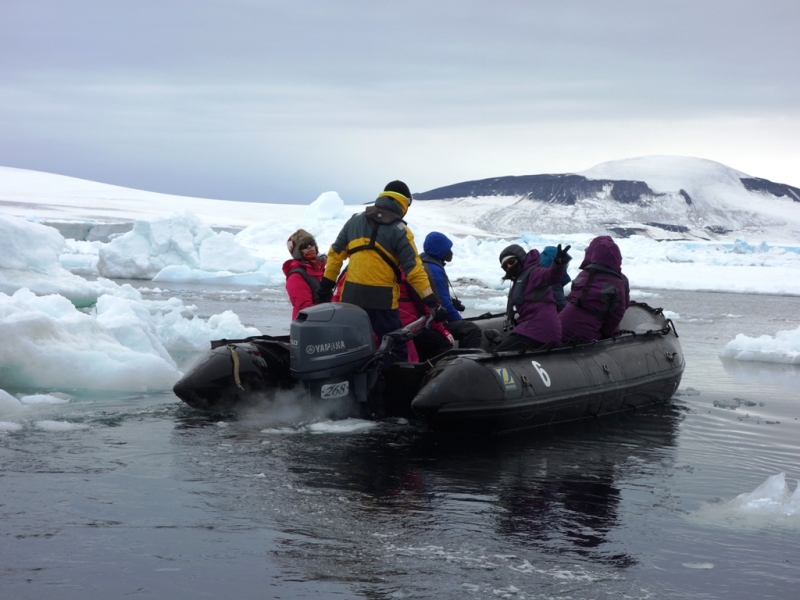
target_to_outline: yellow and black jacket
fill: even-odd
[[[432,290],[415,245],[413,235],[402,219],[410,202],[404,195],[393,192],[382,192],[374,204],[361,213],[352,216],[344,226],[329,250],[325,272],[325,279],[335,282],[344,261],[349,258],[348,272],[340,300],[371,309],[398,309],[399,288],[398,284],[400,267],[405,273],[408,281],[423,299],[432,294]]]

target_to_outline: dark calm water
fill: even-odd
[[[599,420],[493,438],[432,433],[406,422],[276,423],[260,413],[221,422],[185,409],[173,395],[79,398],[69,404],[35,408],[20,431],[0,434],[0,595],[1,599],[154,598],[483,598],[542,599],[625,598],[798,598],[800,590],[800,519],[763,512],[743,517],[727,504],[740,493],[751,492],[768,477],[785,471],[793,489],[800,474],[800,367],[722,363],[717,354],[738,333],[755,336],[798,327],[800,298],[697,293],[660,292],[644,300],[679,314],[675,320],[688,364],[683,382],[672,404]],[[230,308],[268,334],[282,331],[287,311],[280,291],[225,296],[200,286],[181,290],[182,297],[208,315]],[[46,419],[82,423],[88,428],[62,432],[39,430],[33,422]]]

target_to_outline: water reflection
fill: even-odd
[[[767,382],[773,385],[781,384],[797,389],[800,384],[800,364],[783,364],[752,361],[742,361],[731,359],[720,359],[726,374],[735,381],[744,381],[749,383],[755,381]]]
[[[270,494],[257,499],[259,513],[278,512],[277,529],[294,534],[301,532],[315,541],[298,554],[296,546],[291,554],[293,562],[303,555],[317,570],[330,559],[339,571],[347,564],[349,578],[385,577],[397,567],[422,569],[431,555],[446,556],[448,568],[468,559],[472,569],[477,561],[484,568],[496,567],[497,557],[551,562],[558,554],[605,567],[624,568],[636,563],[636,557],[627,555],[609,534],[620,525],[620,508],[625,488],[636,478],[671,463],[682,411],[679,405],[669,405],[596,420],[492,438],[426,432],[406,425],[382,426],[367,433],[351,435],[293,435],[270,439]],[[255,452],[236,452],[237,460],[255,461],[250,467],[238,466],[253,473],[265,470]],[[230,431],[229,441],[253,442],[253,430]],[[274,467],[277,454],[286,470],[279,475]],[[364,560],[371,552],[383,560]],[[343,545],[353,553],[349,563]],[[270,510],[274,504],[293,508]]]

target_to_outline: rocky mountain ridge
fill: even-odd
[[[549,174],[500,177],[457,183],[414,195],[414,200],[446,202],[476,213],[475,225],[502,236],[523,229],[542,233],[603,232],[624,237],[635,234],[658,238],[687,238],[712,239],[738,234],[756,233],[777,227],[785,230],[786,234],[800,239],[800,188],[751,176],[716,162],[688,157],[654,156],[603,163],[581,173]]]

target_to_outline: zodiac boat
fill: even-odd
[[[453,349],[423,363],[385,361],[395,344],[409,340],[427,323],[424,317],[397,331],[386,335],[377,349],[366,312],[351,304],[329,303],[307,308],[291,323],[289,336],[257,336],[239,340],[213,340],[211,347],[174,386],[174,393],[190,406],[201,411],[221,413],[251,408],[268,411],[277,398],[298,398],[329,409],[330,416],[393,417],[419,418],[433,428],[483,432],[500,432],[593,417],[669,400],[677,389],[686,365],[674,325],[660,310],[634,301],[624,315],[619,336],[589,343],[535,351],[492,352],[504,336],[504,315],[487,314],[472,319],[484,332],[481,349]]]

